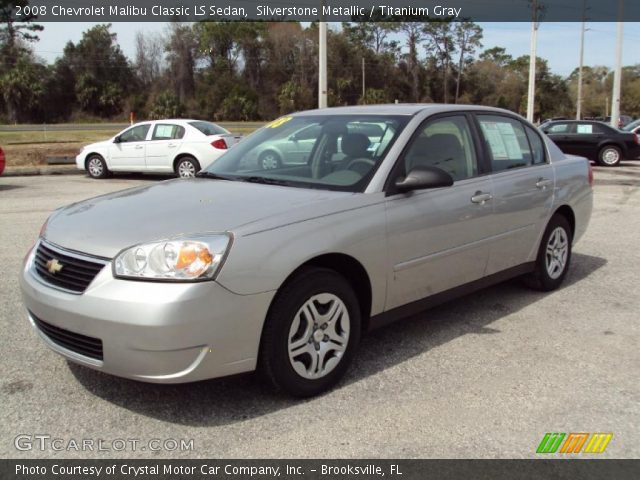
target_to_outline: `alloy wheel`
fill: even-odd
[[[90,175],[94,177],[98,177],[102,175],[104,170],[103,164],[101,159],[97,157],[94,157],[90,159],[88,166],[89,171]]]
[[[556,227],[551,234],[547,243],[546,252],[546,266],[547,272],[550,278],[555,280],[561,276],[566,266],[569,248],[569,244],[567,232],[561,227]]]
[[[302,377],[308,379],[317,379],[326,376],[339,364],[346,350],[348,344],[350,331],[350,317],[345,303],[335,294],[323,293],[314,296],[306,301],[296,314],[289,331],[288,342],[289,359],[295,371]]]

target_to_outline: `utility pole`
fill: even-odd
[[[527,118],[530,122],[534,122],[535,96],[535,81],[536,67],[537,45],[537,33],[539,26],[539,22],[538,18],[541,8],[538,3],[538,0],[530,0],[532,7],[532,22],[531,41],[530,60],[527,105]]]
[[[617,28],[616,59],[616,65],[614,74],[613,91],[612,95],[611,126],[615,128],[619,128],[620,109],[621,99],[622,62],[623,30],[623,0],[619,0]]]
[[[319,68],[318,91],[318,108],[327,108],[327,24],[324,20],[324,16],[322,12],[324,9],[324,0],[321,3],[321,15],[319,25]]]
[[[363,101],[364,101],[366,89],[365,88],[366,83],[365,82],[366,75],[365,68],[365,59],[363,55],[362,62],[362,97]]]
[[[584,52],[585,29],[586,17],[586,0],[583,0],[583,11],[582,18],[581,35],[580,56],[579,65],[578,84],[577,99],[576,120],[581,120],[582,115],[583,87],[583,74]]]

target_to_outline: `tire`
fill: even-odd
[[[599,151],[598,156],[598,164],[603,166],[610,167],[618,166],[622,158],[622,153],[621,149],[617,146],[613,145],[606,145]]]
[[[282,166],[282,161],[280,155],[276,152],[272,150],[268,150],[259,155],[258,162],[259,167],[263,170],[268,170],[277,169]]]
[[[193,178],[201,169],[199,162],[195,158],[191,157],[182,157],[176,165],[176,174],[181,178]]]
[[[110,172],[104,159],[101,155],[95,154],[91,154],[86,160],[85,168],[88,174],[91,178],[98,179],[103,179],[109,176]]]
[[[261,341],[258,370],[264,380],[277,391],[283,391],[295,397],[307,397],[319,394],[333,387],[343,376],[352,360],[360,340],[361,326],[361,315],[358,301],[350,284],[339,274],[332,270],[321,268],[304,268],[281,288],[273,302],[266,319]]]
[[[557,289],[562,283],[566,275],[570,265],[572,250],[572,233],[570,225],[567,219],[563,215],[557,214],[550,219],[542,239],[535,264],[535,270],[524,278],[529,287],[542,291],[551,291]]]

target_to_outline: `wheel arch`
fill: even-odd
[[[90,157],[94,155],[96,155],[102,158],[106,164],[109,169],[110,166],[108,160],[104,154],[97,151],[91,151],[85,155],[84,158],[84,164],[85,170],[88,170],[88,162]]]
[[[606,139],[608,140],[604,140],[601,144],[600,143],[597,150],[596,157],[599,158],[601,151],[605,148],[611,146],[617,147],[621,152],[623,157],[626,156],[627,152],[626,145],[622,142],[614,141],[616,140]]]
[[[560,215],[564,217],[568,221],[571,228],[571,233],[573,239],[576,229],[576,219],[575,214],[572,208],[568,205],[564,204],[556,209],[552,217],[555,215]]]
[[[197,157],[193,154],[189,152],[179,152],[175,157],[172,163],[172,167],[174,172],[176,172],[179,161],[185,158],[190,158],[196,161],[200,167],[202,167],[200,162]]]
[[[362,332],[366,332],[368,328],[372,305],[372,287],[370,278],[368,273],[364,266],[355,258],[347,254],[341,253],[327,253],[311,258],[299,266],[287,276],[278,289],[278,292],[301,271],[305,268],[312,267],[325,268],[336,272],[343,276],[352,287],[357,298],[361,310],[362,326]]]

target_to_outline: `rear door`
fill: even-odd
[[[185,133],[185,127],[175,124],[162,122],[158,122],[153,127],[151,137],[146,146],[146,165],[148,170],[155,171],[173,171],[173,161],[182,144]]]
[[[125,131],[119,135],[119,142],[112,144],[109,149],[109,167],[113,170],[128,170],[141,171],[146,169],[145,156],[147,140],[151,124],[148,123],[136,125]]]
[[[456,182],[450,187],[388,195],[386,202],[389,253],[391,266],[386,309],[391,309],[478,279],[483,276],[489,253],[489,244],[486,239],[491,236],[491,222],[492,210],[490,178],[482,173],[477,144],[470,115],[456,114],[428,119],[418,128],[390,177],[390,181],[405,175],[415,166],[432,166],[440,168],[450,173]]]
[[[525,263],[535,257],[538,238],[545,226],[552,204],[555,179],[553,168],[548,162],[543,140],[537,130],[512,117],[493,114],[477,114],[476,117],[491,166],[491,189],[493,193],[493,216],[492,220],[493,236],[486,273],[488,275]]]
[[[575,131],[572,135],[573,146],[573,150],[571,153],[578,155],[594,158],[597,156],[599,144],[601,143],[605,135],[604,129],[598,124],[585,122],[575,124]]]

